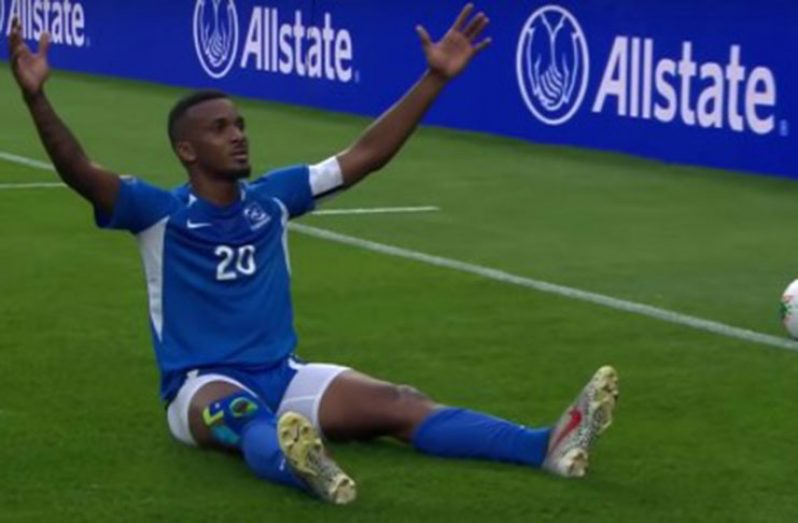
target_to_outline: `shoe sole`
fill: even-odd
[[[278,424],[278,438],[280,447],[289,463],[296,474],[306,481],[313,491],[323,500],[340,505],[351,503],[356,499],[356,483],[340,469],[324,452],[323,445],[315,430],[306,418],[298,414],[289,412],[280,417]],[[319,468],[313,462],[311,455],[317,460],[327,462],[328,466],[338,470],[332,478],[323,478]]]
[[[598,421],[598,425],[594,426],[595,435],[598,436],[611,426],[613,419],[613,412],[619,397],[619,382],[617,370],[610,366],[603,366],[596,372],[591,380],[591,385],[595,392],[595,397],[591,400],[589,408],[591,418]]]
[[[585,476],[589,465],[589,456],[587,450],[580,448],[574,448],[569,451],[559,459],[563,470],[557,474],[567,478],[580,478]]]

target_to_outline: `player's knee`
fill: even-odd
[[[397,385],[395,388],[398,409],[404,416],[414,422],[417,418],[425,416],[428,412],[434,409],[435,405],[433,401],[425,394],[413,387],[408,385]]]
[[[391,423],[392,429],[390,434],[404,441],[410,441],[410,438],[415,429],[436,409],[436,404],[425,394],[413,387],[406,385],[393,385],[392,388],[395,399],[390,410]]]
[[[401,402],[406,402],[413,403],[430,401],[430,399],[423,393],[417,389],[411,386],[402,384],[394,386],[396,392],[397,400]]]

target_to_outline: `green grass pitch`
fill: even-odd
[[[290,237],[300,354],[308,360],[338,362],[386,379],[413,384],[443,402],[480,409],[532,425],[551,423],[598,365],[612,362],[621,374],[622,396],[614,426],[598,443],[586,481],[565,481],[525,468],[490,463],[433,459],[386,441],[332,446],[338,459],[359,483],[360,498],[352,507],[332,508],[301,494],[257,481],[235,457],[186,448],[171,440],[157,395],[157,376],[148,336],[145,289],[136,246],[129,236],[95,230],[88,205],[65,189],[0,190],[0,521],[797,521],[798,501],[795,491],[798,379],[798,354],[297,234]],[[389,168],[329,204],[330,208],[436,205],[440,212],[413,215],[309,216],[300,222],[333,231],[664,308],[779,336],[779,293],[798,273],[795,225],[798,221],[798,184],[787,180],[673,166],[649,161],[435,129],[422,129]],[[94,160],[121,172],[137,174],[167,187],[185,179],[167,144],[164,119],[181,90],[56,72],[47,92]],[[240,101],[248,123],[255,170],[323,159],[347,145],[369,123],[365,119],[252,101]],[[5,64],[0,65],[0,151],[47,160]],[[0,160],[0,183],[54,181],[54,174]]]

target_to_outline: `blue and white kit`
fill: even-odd
[[[178,397],[187,403],[176,410],[183,411],[195,391],[213,376],[238,384],[262,397],[274,412],[278,411],[284,395],[295,375],[305,367],[292,357],[297,344],[290,291],[290,266],[287,243],[287,222],[312,210],[317,200],[342,188],[342,174],[335,157],[316,165],[291,167],[271,172],[251,182],[240,182],[240,198],[228,206],[218,207],[194,195],[188,183],[172,191],[163,190],[136,178],[124,177],[112,214],[108,216],[95,209],[96,223],[103,228],[127,230],[136,236],[142,257],[147,284],[151,333],[161,377],[161,397],[169,404]],[[346,368],[328,365],[311,372],[320,387],[326,387],[335,375]],[[245,376],[271,372],[271,378],[243,383]],[[321,389],[316,392],[315,405],[305,415],[315,421]],[[302,387],[305,397],[314,386],[306,383]]]

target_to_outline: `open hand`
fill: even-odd
[[[453,78],[463,71],[473,58],[477,54],[488,46],[491,42],[490,37],[475,43],[489,23],[488,17],[482,11],[471,17],[474,8],[473,4],[468,3],[463,9],[457,19],[449,30],[439,42],[433,42],[425,28],[419,25],[416,29],[422,43],[430,71],[447,80]]]
[[[17,18],[12,21],[12,29],[9,35],[9,44],[10,60],[14,77],[26,96],[36,95],[42,91],[43,86],[49,75],[50,70],[47,60],[47,56],[50,40],[49,33],[43,32],[40,38],[38,51],[35,55],[26,44],[23,39],[22,29]]]

